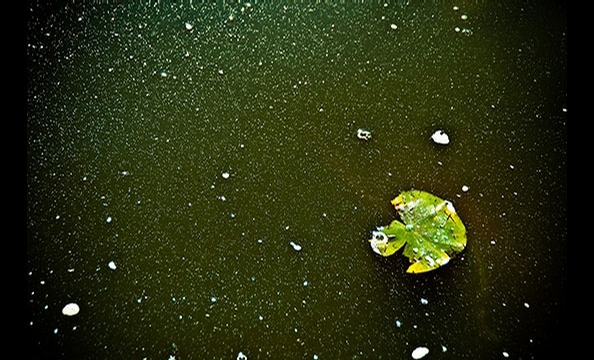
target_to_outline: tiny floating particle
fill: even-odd
[[[240,351],[238,354],[237,359],[238,360],[248,360],[248,357]]]
[[[112,219],[111,215],[110,217],[109,215],[106,219],[106,220],[107,223],[111,223]]]
[[[73,316],[79,313],[80,309],[77,303],[70,303],[66,305],[65,305],[63,309],[62,310],[62,314],[68,316]]]
[[[296,251],[300,251],[302,248],[303,247],[298,244],[297,244],[292,241],[291,240],[290,244],[293,248]]]
[[[110,261],[108,264],[108,267],[112,270],[116,270],[117,267],[114,261]]]
[[[428,300],[424,298],[421,298],[420,300],[421,304],[426,305],[428,304]]]
[[[397,25],[395,24],[391,24],[390,26],[392,30],[397,30]]]
[[[435,131],[431,137],[431,138],[435,143],[445,145],[449,144],[449,136],[442,130],[438,130],[436,131]]]
[[[361,128],[357,130],[357,136],[359,139],[367,141],[367,140],[371,139],[371,135],[372,136],[370,131],[362,128]]]
[[[469,17],[465,14],[464,14],[460,16],[461,20],[467,20],[468,18]]]
[[[230,173],[228,172],[224,172],[223,171],[222,176],[224,179],[228,179],[230,177]]]
[[[185,24],[185,28],[189,31],[193,29],[193,25],[187,22]]]
[[[412,353],[411,355],[413,359],[420,359],[427,355],[429,353],[429,349],[426,347],[417,347]]]
[[[467,185],[463,185],[462,187],[462,191],[465,192],[466,192],[470,189],[469,188]]]

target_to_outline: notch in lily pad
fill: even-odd
[[[467,243],[466,230],[452,203],[427,192],[416,190],[404,191],[391,201],[398,213],[402,221],[395,220],[387,226],[378,227],[377,231],[373,231],[372,237],[369,241],[374,252],[385,257],[392,255],[404,246],[403,255],[410,259],[411,264],[407,270],[408,273],[421,273],[434,270],[448,263],[454,256],[463,251]]]

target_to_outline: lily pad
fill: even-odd
[[[372,233],[372,237],[369,241],[374,252],[385,257],[392,255],[405,245],[403,253],[412,263],[407,270],[408,273],[422,273],[436,269],[448,263],[452,257],[459,253],[465,248],[467,240],[465,227],[451,202],[440,198],[427,192],[416,190],[402,192],[398,197],[391,201],[398,213],[402,221],[395,220],[387,226],[379,228]]]

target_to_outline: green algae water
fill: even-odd
[[[301,4],[288,3],[148,2],[77,4],[48,7],[31,2],[27,10],[27,314],[24,320],[32,358],[93,359],[293,359],[410,359],[415,349],[426,346],[429,359],[533,359],[565,346],[557,337],[564,328],[566,277],[566,149],[567,143],[566,28],[565,9],[554,3],[476,2],[397,2]],[[423,274],[406,274],[408,260],[401,255],[383,259],[371,250],[368,240],[377,226],[391,222],[396,213],[389,200],[407,189],[424,190],[451,201],[467,229],[467,248],[441,269]],[[432,133],[441,130],[450,137],[447,146],[433,142]],[[369,140],[357,138],[359,128],[370,132]]]

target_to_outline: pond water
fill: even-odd
[[[565,346],[556,338],[564,329],[566,278],[566,151],[567,143],[566,26],[565,9],[552,2],[430,2],[396,2],[303,4],[281,3],[145,3],[78,5],[76,1],[59,8],[30,3],[27,14],[27,306],[26,323],[32,358],[93,359],[237,359],[239,352],[252,359],[408,359],[417,347],[427,347],[429,359],[530,359]],[[409,260],[400,254],[382,259],[368,246],[372,231],[397,217],[390,200],[413,187],[450,200],[467,227],[467,249],[445,266],[426,274],[405,274]],[[448,145],[434,143],[431,136],[440,129],[448,135]],[[369,140],[357,138],[359,128],[370,132]]]

